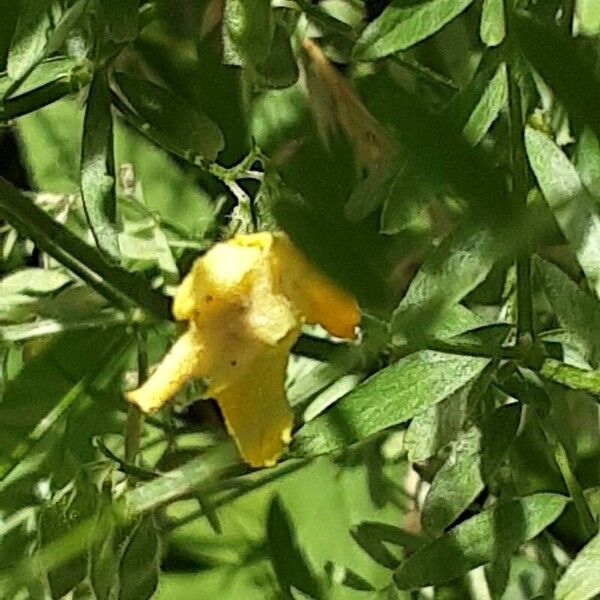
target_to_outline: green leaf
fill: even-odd
[[[51,501],[43,506],[39,517],[38,536],[40,545],[44,546],[60,538],[77,527],[93,514],[95,505],[95,488],[84,474],[67,485],[65,489],[59,491]],[[87,569],[87,557],[80,554],[67,561],[63,562],[60,566],[50,571],[47,575],[52,598],[58,600],[62,598],[86,577]]]
[[[154,594],[158,586],[159,578],[160,550],[160,540],[154,515],[148,514],[140,519],[133,531],[124,550],[119,567],[119,579],[121,583],[118,598],[120,600],[149,600]]]
[[[579,263],[587,278],[589,285],[596,295],[600,297],[600,254],[598,250],[600,243],[600,216],[597,209],[583,185],[575,168],[561,149],[546,134],[527,126],[525,133],[525,141],[529,161],[544,196],[557,221],[562,232],[576,254]]]
[[[395,339],[404,335],[418,339],[424,337],[435,327],[435,323],[443,321],[449,309],[457,303],[485,279],[502,252],[498,236],[485,227],[474,227],[468,223],[451,234],[425,258],[405,295],[393,314],[392,329]]]
[[[558,494],[546,493],[539,493],[494,506],[460,524],[441,537],[422,547],[401,564],[394,576],[395,583],[401,589],[415,589],[431,585],[439,585],[460,577],[471,570],[492,560],[498,546],[503,539],[510,539],[514,544],[519,546],[537,535],[560,516],[567,503],[567,498]],[[496,527],[498,523],[502,523],[502,529]]]
[[[404,0],[395,0],[384,10],[382,14],[365,28],[354,49],[354,59],[364,61],[372,61],[410,47],[435,33],[465,10],[474,0],[431,0],[406,7]]]
[[[571,366],[555,359],[546,359],[543,364],[540,373],[545,378],[575,390],[581,390],[596,395],[600,395],[600,371],[590,371]]]
[[[579,34],[586,36],[594,37],[600,35],[600,5],[594,0],[578,0],[576,4],[576,12]]]
[[[295,11],[281,8],[275,10],[275,26],[268,55],[263,62],[256,66],[260,84],[265,87],[278,89],[290,87],[298,80],[299,72],[297,60],[292,48],[291,39],[296,23]]]
[[[600,592],[600,570],[598,567],[600,564],[600,534],[598,534],[581,550],[570,564],[558,583],[555,592],[555,596],[556,600],[588,600],[596,597]]]
[[[114,596],[114,589],[118,583],[119,557],[119,542],[122,542],[115,520],[110,512],[105,513],[100,510],[97,515],[96,522],[93,528],[102,530],[102,535],[95,536],[89,550],[89,572],[90,584],[97,600],[112,600]],[[105,502],[101,502],[100,507],[105,506]]]
[[[382,205],[390,198],[403,203],[410,200],[403,197],[396,198],[399,194],[404,177],[406,162],[404,158],[397,155],[383,168],[375,171],[359,183],[354,189],[344,209],[345,216],[351,221],[358,221],[363,219]]]
[[[0,280],[0,295],[18,293],[34,296],[39,296],[55,292],[73,281],[71,277],[60,270],[56,269],[44,269],[31,267],[15,271]]]
[[[467,122],[471,114],[479,102],[485,90],[494,76],[504,59],[503,55],[500,48],[489,49],[484,53],[468,83],[455,93],[442,110],[442,114],[451,122],[461,125]]]
[[[0,122],[14,119],[30,113],[45,107],[63,98],[78,88],[80,84],[84,85],[88,82],[81,79],[75,86],[69,81],[63,79],[59,79],[41,86],[32,91],[10,98],[0,103]]]
[[[25,76],[32,67],[44,58],[48,37],[51,31],[53,18],[57,17],[58,3],[54,0],[22,0],[16,28],[11,43],[7,59],[7,68],[9,77],[14,80],[18,80]]]
[[[73,74],[84,66],[77,60],[73,58],[64,56],[60,56],[44,60],[35,67],[25,81],[24,81],[12,91],[12,95],[21,94],[34,90],[54,81],[73,76]],[[6,73],[0,74],[0,97],[3,97],[17,82]]]
[[[462,434],[451,444],[450,453],[446,461],[435,475],[423,506],[421,519],[423,527],[432,534],[438,534],[455,521],[480,493],[501,464],[517,431],[521,413],[520,404],[512,404],[501,407],[488,415],[480,425],[475,425]]]
[[[404,446],[408,454],[409,462],[422,462],[434,456],[442,447],[455,439],[462,428],[471,410],[488,387],[496,369],[492,362],[481,374],[478,378],[472,380],[452,395],[441,402],[428,408],[414,417],[406,431],[404,439]]]
[[[325,566],[325,570],[332,584],[337,585],[341,585],[359,591],[375,591],[375,587],[364,578],[352,570],[332,562],[328,561]]]
[[[51,54],[59,50],[66,40],[68,35],[85,13],[89,0],[76,0],[67,10],[63,11],[58,0],[23,0],[23,3],[7,59],[7,68],[9,76],[13,79],[18,81],[27,76],[38,63]]]
[[[271,560],[279,585],[285,598],[294,598],[292,590],[298,590],[308,597],[316,600],[322,597],[319,587],[319,583],[316,579],[299,546],[293,526],[280,498],[276,495],[270,505],[268,513],[266,526]]]
[[[594,64],[587,46],[581,44],[554,26],[547,26],[522,13],[514,13],[512,20],[520,48],[546,82],[553,90],[572,116],[589,125],[596,133],[600,135],[600,114],[596,109],[596,101],[600,93],[600,79],[594,69]]]
[[[471,114],[463,130],[463,134],[469,143],[474,146],[478,144],[483,138],[499,115],[501,110],[505,107],[507,102],[508,92],[506,66],[503,62],[498,68],[492,79],[489,83],[481,97],[479,102]]]
[[[116,263],[119,257],[119,248],[116,227],[116,203],[113,125],[110,94],[107,71],[99,69],[95,74],[91,84],[87,102],[83,131],[81,165],[81,191],[86,217],[98,248]]]
[[[491,47],[497,46],[504,40],[505,34],[504,4],[504,0],[484,0],[480,25],[480,35],[481,39],[486,46]]]
[[[422,540],[417,536],[395,526],[384,523],[376,522],[362,522],[351,530],[351,534],[354,539],[365,552],[376,562],[388,569],[393,569],[397,568],[400,562],[396,555],[388,548],[388,544],[413,551],[422,545]]]
[[[110,39],[117,44],[133,41],[137,36],[139,31],[138,14],[138,4],[137,0],[103,0],[100,5],[104,18],[108,25]]]
[[[445,399],[482,371],[488,363],[488,359],[446,354],[425,350],[413,354],[378,372],[341,399],[327,411],[301,428],[294,438],[292,452],[307,456],[335,451],[389,427],[405,422],[426,408]]]
[[[93,394],[96,385],[108,376],[114,376],[119,370],[131,342],[118,327],[103,331],[98,331],[91,335],[85,332],[67,333],[57,338],[47,350],[27,363],[13,380],[7,385],[2,404],[3,435],[0,440],[0,479],[5,477],[31,449],[74,405],[88,394]]]
[[[113,76],[119,87],[119,91],[133,109],[133,113],[121,102],[116,105],[138,130],[171,152],[192,162],[203,158],[212,162],[224,147],[223,136],[218,126],[196,107],[192,107],[186,101],[169,90],[153,83],[124,73],[117,73]]]
[[[65,43],[69,35],[85,14],[91,0],[75,0],[61,16],[48,39],[46,54],[51,54],[58,51]]]
[[[585,127],[579,137],[577,145],[576,154],[574,159],[576,168],[583,184],[587,190],[593,197],[598,205],[600,202],[600,144],[597,136],[589,127]]]
[[[584,356],[594,368],[600,365],[600,304],[598,300],[579,287],[574,281],[559,268],[553,264],[536,257],[534,262],[536,275],[538,276],[544,287],[546,295],[561,326],[570,333],[578,348],[583,350]]]
[[[270,0],[226,0],[223,16],[223,30],[224,60],[225,64],[241,66],[254,66],[262,63],[268,56],[274,29],[273,15]]]
[[[133,302],[159,318],[169,318],[169,312],[166,298],[154,291],[142,280],[124,270],[105,262],[97,250],[89,246],[66,228],[55,221],[23,195],[7,181],[0,177],[0,215],[24,236],[30,238],[43,250],[81,278],[93,288],[118,306],[127,307]]]

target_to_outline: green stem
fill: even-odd
[[[140,409],[135,404],[130,404],[127,417],[125,439],[125,463],[135,465],[136,457],[139,451],[141,434],[143,428],[144,416]],[[147,379],[148,370],[147,334],[145,330],[138,329],[137,334],[138,366],[138,387]]]
[[[565,31],[570,37],[573,32],[573,25],[575,13],[575,0],[563,0],[562,7],[562,24]]]
[[[541,427],[553,451],[556,463],[560,471],[569,493],[572,498],[585,534],[589,540],[597,533],[598,528],[584,495],[583,490],[573,471],[570,460],[564,446],[560,440],[555,430],[553,423],[547,418],[542,417],[539,413],[536,413]]]
[[[529,184],[529,178],[523,132],[524,122],[521,94],[516,77],[517,63],[517,50],[511,39],[511,10],[506,1],[505,6],[505,18],[507,25],[507,38],[508,48],[506,66],[507,71],[511,162],[513,201],[517,215],[525,214]],[[519,342],[531,344],[535,337],[531,280],[531,248],[526,243],[525,247],[519,250],[516,263],[517,269],[517,335]]]
[[[227,505],[250,492],[252,492],[276,481],[285,476],[293,473],[304,467],[308,462],[307,458],[298,460],[290,460],[272,469],[270,469],[255,480],[245,485],[240,485],[234,489],[230,490],[215,500],[211,499],[210,504],[210,509],[213,510]],[[172,520],[167,526],[168,530],[170,531],[190,523],[197,519],[207,515],[205,510],[201,506],[200,510],[194,512],[179,519]],[[231,480],[226,480],[216,485],[221,489],[232,484]],[[244,479],[237,478],[240,484]]]
[[[431,85],[439,87],[445,91],[453,94],[459,91],[460,88],[452,81],[446,77],[418,62],[403,56],[393,55],[388,58],[401,67],[411,72],[423,81]]]
[[[575,390],[584,391],[596,396],[600,395],[600,371],[589,371],[568,365],[555,359],[547,358],[543,363],[539,371],[540,375],[556,383],[558,383]]]
[[[41,319],[35,322],[11,325],[0,326],[0,342],[19,342],[70,331],[77,331],[99,329],[103,329],[118,325],[127,325],[135,323],[143,322],[143,315],[140,319],[136,319],[135,314],[130,316],[120,312],[114,312],[110,311],[97,317],[92,317],[84,320],[62,321],[54,319]]]

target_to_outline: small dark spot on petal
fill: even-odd
[[[207,295],[205,298],[206,303],[209,303],[213,301],[214,299],[215,298],[211,295]]]
[[[230,363],[231,366],[235,366],[237,365],[237,361],[235,360],[231,360]]]

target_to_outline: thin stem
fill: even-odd
[[[99,451],[102,454],[112,462],[118,465],[118,469],[125,474],[134,477],[143,481],[150,481],[160,476],[160,473],[147,470],[125,461],[112,452],[101,439],[98,438],[93,441],[94,445]]]
[[[521,94],[517,80],[517,51],[512,41],[510,24],[512,11],[508,5],[510,0],[505,3],[505,18],[507,25],[507,32],[508,48],[506,66],[507,71],[510,139],[510,150],[512,181],[512,196],[517,215],[525,213],[529,183],[523,127],[524,123]],[[531,282],[531,248],[526,243],[524,248],[520,249],[517,258],[517,341],[532,344],[535,334]]]
[[[121,325],[126,325],[139,322],[135,314],[128,315],[120,312],[112,312],[83,320],[63,321],[52,319],[41,319],[32,323],[17,324],[13,325],[0,326],[0,340],[3,342],[20,342],[32,339],[69,331],[79,331],[91,329],[104,329],[112,326]],[[145,320],[141,314],[140,314],[141,321]]]
[[[424,82],[443,88],[447,92],[455,93],[459,91],[460,88],[452,81],[446,77],[418,62],[399,55],[393,55],[389,57],[391,61],[403,68],[411,72]]]
[[[539,371],[540,375],[550,380],[575,390],[579,390],[587,392],[595,396],[597,402],[600,391],[600,371],[589,371],[568,365],[555,359],[547,358],[543,363]]]
[[[550,420],[536,413],[541,427],[553,451],[555,460],[571,497],[572,498],[585,534],[589,540],[597,533],[598,528],[584,495],[583,490],[572,469],[571,462],[564,446],[560,440],[557,434],[553,424]]]
[[[562,24],[565,31],[569,36],[572,35],[573,29],[573,25],[575,13],[575,0],[563,0],[562,5]]]
[[[133,404],[130,404],[127,417],[125,439],[125,462],[134,465],[139,449],[144,418],[140,408]],[[140,385],[147,379],[148,371],[147,334],[144,330],[138,329],[137,333],[138,347],[138,385]]]
[[[210,506],[212,510],[222,507],[251,492],[261,488],[285,476],[293,473],[304,467],[310,459],[300,459],[287,461],[276,467],[267,471],[266,473],[256,480],[245,485],[240,485],[226,493],[216,500],[211,499]],[[201,506],[200,510],[194,512],[179,519],[173,519],[167,526],[170,531],[187,524],[206,515],[206,513]],[[221,488],[231,485],[232,480],[225,480],[216,485]]]

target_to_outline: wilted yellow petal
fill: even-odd
[[[292,244],[287,236],[279,234],[274,239],[275,249],[273,255],[283,292],[298,308],[303,315],[306,322],[313,324],[320,324],[332,335],[342,338],[353,338],[355,334],[355,329],[360,321],[360,310],[355,299],[332,282],[312,265],[304,255]]]
[[[292,416],[284,391],[286,366],[290,351],[298,337],[303,322],[319,323],[335,336],[352,338],[360,316],[355,300],[332,283],[311,265],[283,234],[259,233],[237,236],[229,241],[217,244],[196,262],[178,289],[173,308],[174,318],[190,321],[189,329],[173,346],[151,377],[138,389],[128,394],[128,399],[147,412],[157,410],[175,395],[189,380],[202,377],[208,381],[207,396],[215,398],[244,459],[253,466],[273,465],[291,438]]]

